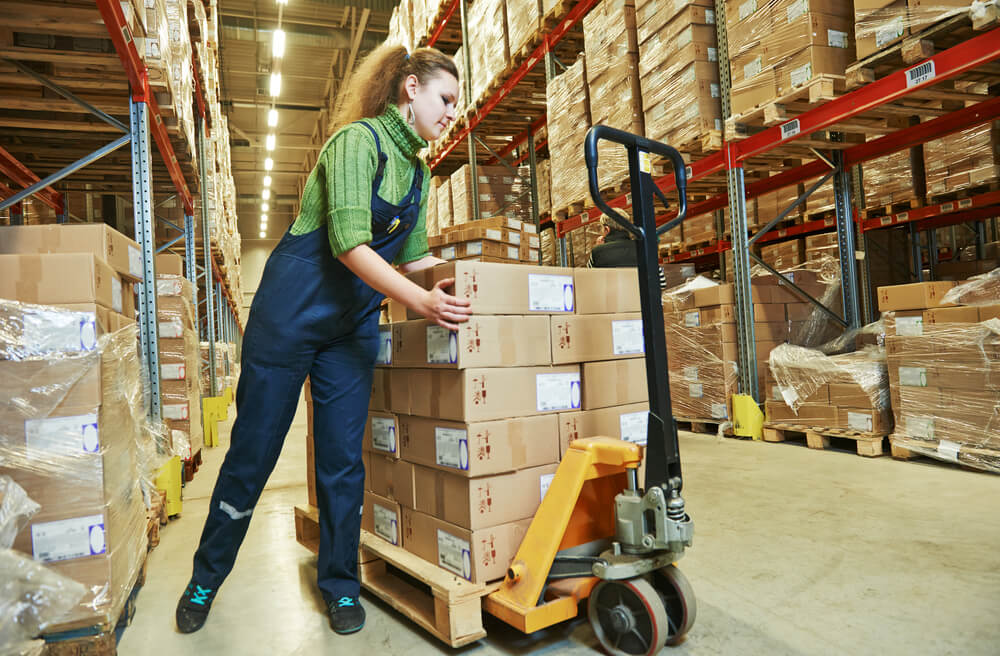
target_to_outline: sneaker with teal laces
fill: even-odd
[[[342,635],[350,634],[360,631],[365,625],[366,615],[358,597],[343,596],[336,600],[327,602],[330,625],[335,632]]]
[[[180,632],[187,634],[197,631],[204,625],[217,590],[212,588],[199,585],[192,579],[187,586],[179,601],[175,614],[177,626]]]

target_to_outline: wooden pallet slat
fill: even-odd
[[[884,455],[883,442],[888,435],[884,433],[870,433],[851,430],[825,427],[814,427],[795,424],[777,423],[769,423],[764,425],[763,440],[769,442],[784,442],[788,440],[799,440],[804,438],[807,446],[812,449],[821,450],[827,450],[831,447],[831,439],[853,440],[856,444],[856,451],[858,455],[869,457],[876,457]]]

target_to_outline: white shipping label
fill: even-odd
[[[465,541],[442,530],[438,529],[438,565],[470,581],[472,574],[471,569],[472,565],[470,543]]]
[[[779,386],[780,393],[786,404],[790,407],[794,407],[794,404],[798,402],[800,397],[795,389],[782,386]]]
[[[537,227],[534,223],[526,222],[522,222],[522,230],[526,233],[530,235],[536,235],[536,240],[538,231]]]
[[[688,67],[679,77],[680,81],[685,84],[690,84],[695,82],[696,78],[696,71],[694,67]]]
[[[620,430],[620,438],[625,441],[643,445],[647,444],[648,418],[648,411],[640,411],[642,412],[626,413],[619,416]]]
[[[158,333],[160,338],[180,338],[184,336],[184,326],[182,320],[179,318],[171,318],[173,319],[163,320],[158,323]]]
[[[634,354],[644,353],[643,329],[641,320],[620,320],[612,322],[613,351],[615,355]]]
[[[889,21],[882,27],[878,29],[875,36],[876,46],[880,48],[903,35],[904,31],[904,17],[898,16]],[[909,81],[909,74],[907,74],[908,86],[910,86]]]
[[[98,453],[100,449],[100,440],[97,413],[62,417],[51,417],[39,419],[30,419],[25,421],[25,435],[27,458],[32,459],[47,459],[67,456],[72,457],[84,453]]]
[[[34,524],[31,528],[32,548],[34,559],[41,562],[53,562],[91,556],[105,553],[106,547],[104,519],[102,515],[87,516],[51,522]]]
[[[721,93],[719,83],[710,83],[710,91],[711,97],[715,98],[719,98]]]
[[[683,30],[675,37],[676,49],[681,49],[693,41],[693,25]]]
[[[921,336],[924,334],[923,329],[923,316],[914,316],[910,317],[896,317],[896,336]]]
[[[394,545],[398,545],[398,523],[397,516],[395,511],[373,503],[374,533]]]
[[[705,11],[705,23],[713,25],[715,24],[716,20],[715,10],[706,8]]]
[[[380,330],[379,335],[379,347],[376,362],[377,364],[386,365],[391,365],[392,361],[392,335],[391,330]]]
[[[728,406],[724,403],[712,403],[711,408],[712,418],[719,419],[728,419]]]
[[[518,219],[508,217],[506,221],[507,227],[512,230],[517,231],[521,231],[523,227],[523,222]]]
[[[162,278],[158,278],[156,284],[158,296],[180,296],[183,292],[182,280],[174,277],[166,277]]]
[[[711,62],[718,62],[718,48],[709,47],[707,52],[708,54],[708,60]]]
[[[541,475],[539,480],[540,496],[540,501],[544,499],[549,488],[555,476],[555,472],[551,474],[547,474]]]
[[[898,369],[900,385],[910,387],[927,387],[927,369],[924,367],[900,366]]]
[[[538,235],[529,235],[529,248],[536,249],[540,247],[540,241]]]
[[[374,449],[385,452],[395,454],[397,449],[396,442],[396,427],[394,419],[374,416],[371,420],[372,445]]]
[[[762,59],[759,55],[748,63],[744,65],[743,69],[744,79],[749,80],[762,72]]]
[[[828,46],[845,49],[849,47],[849,37],[847,32],[830,29],[827,30],[828,40]]]
[[[463,470],[468,470],[469,464],[468,435],[466,430],[440,427],[435,427],[435,440],[436,464]]]
[[[447,260],[451,260],[455,259],[456,255],[456,250],[455,246],[448,246],[441,249],[441,258]]]
[[[476,241],[474,242],[466,242],[466,254],[471,256],[474,255],[482,255],[482,241]]]
[[[111,280],[112,294],[112,308],[115,312],[122,313],[123,309],[123,288],[121,280],[117,274],[112,276]]]
[[[801,86],[813,78],[811,62],[790,71],[790,80],[793,87]]]
[[[704,394],[703,385],[702,383],[690,383],[689,386],[689,396],[692,398],[703,398]]]
[[[141,279],[143,278],[143,264],[140,250],[136,247],[130,246],[128,247],[129,271],[131,275]]]
[[[507,249],[507,259],[516,260],[520,260],[520,254],[519,247],[515,246],[508,246]]]
[[[561,374],[536,374],[536,396],[537,402],[536,407],[539,412],[576,409],[580,408],[581,399],[580,378],[580,373],[565,373]]]
[[[23,349],[26,356],[34,356],[57,352],[72,352],[91,351],[96,348],[97,340],[96,317],[94,313],[80,312],[33,310],[22,314],[23,340]]]
[[[700,111],[700,105],[698,102],[694,102],[685,108],[683,116],[685,120],[691,120],[695,118],[699,115]]]
[[[508,243],[519,246],[521,243],[521,232],[510,232],[508,235]]]
[[[499,229],[486,229],[486,238],[490,240],[498,241],[502,241],[502,231]]]
[[[162,414],[163,418],[168,419],[182,421],[187,420],[188,418],[189,407],[187,403],[181,404],[164,404],[162,407]]]
[[[757,0],[747,0],[740,4],[738,10],[739,20],[743,20],[753,14],[757,9]]]
[[[851,429],[864,432],[872,432],[873,428],[873,418],[871,414],[848,411],[848,425]]]
[[[694,310],[685,313],[684,318],[684,322],[686,327],[696,327],[700,326],[700,311]]]
[[[529,274],[528,278],[529,294],[529,310],[539,312],[572,312],[574,308],[574,285],[572,276],[540,274]]]
[[[688,366],[683,369],[683,375],[686,380],[691,381],[699,381],[699,366]]]
[[[808,0],[795,0],[786,10],[786,19],[787,23],[791,23],[808,11]]]
[[[458,352],[458,333],[439,326],[427,326],[426,331],[427,364],[457,364]]]
[[[930,439],[935,439],[935,422],[933,417],[919,416],[905,416],[906,430],[906,434],[917,438]]]
[[[177,363],[173,364],[161,364],[161,379],[166,380],[184,380],[186,377],[186,365],[182,363]]]
[[[958,457],[961,446],[960,444],[949,440],[941,439],[937,448],[937,452],[940,457],[946,460],[957,463],[959,461]]]

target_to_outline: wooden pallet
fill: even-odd
[[[416,624],[452,648],[470,644],[487,636],[482,621],[482,598],[499,587],[499,583],[488,585],[471,583],[444,570],[362,529],[359,552],[359,572],[362,586]],[[295,506],[296,539],[316,554],[319,544],[318,510],[312,506]]]
[[[764,425],[763,440],[769,442],[780,442],[805,439],[806,444],[810,449],[825,450],[830,448],[832,439],[845,440],[851,440],[856,442],[856,451],[858,455],[869,457],[875,457],[883,455],[883,440],[888,435],[832,428],[814,427],[781,423],[770,423]]]
[[[730,419],[706,419],[675,417],[679,429],[691,432],[714,435],[718,435],[720,425],[724,436],[733,436],[732,423]]]
[[[866,219],[877,218],[911,210],[922,206],[924,204],[918,199],[910,199],[889,204],[870,207],[861,210],[862,217]]]
[[[942,453],[939,448],[940,441],[926,441],[926,447],[922,448],[915,443],[924,441],[904,435],[894,433],[889,436],[891,454],[894,459],[903,460],[914,460],[925,459],[932,462],[955,464],[964,469],[976,471],[991,471],[1000,474],[1000,450],[969,446],[964,443],[953,457],[947,457],[948,452]],[[931,452],[940,456],[936,458]]]
[[[990,182],[979,184],[962,189],[940,194],[936,194],[929,196],[929,205],[955,201],[960,201],[964,199],[968,199],[978,195],[995,191],[1000,190],[1000,182]]]
[[[790,93],[761,104],[740,114],[727,119],[725,125],[725,139],[730,140],[738,140],[750,136],[760,129],[784,122],[806,111],[817,103],[834,99],[846,91],[844,76],[828,75],[820,75]]]

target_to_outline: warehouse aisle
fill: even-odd
[[[923,464],[864,458],[848,453],[822,453],[789,444],[766,444],[684,434],[681,443],[686,475],[686,499],[696,523],[695,545],[681,564],[699,599],[698,619],[685,644],[664,654],[945,654],[994,654],[1000,637],[996,615],[1000,597],[1000,477]],[[368,625],[360,634],[340,638],[330,631],[315,585],[315,558],[295,542],[291,507],[305,500],[305,411],[302,403],[278,466],[262,498],[233,575],[221,591],[205,629],[187,637],[176,632],[173,622],[174,603],[187,581],[192,556],[224,449],[206,450],[203,468],[186,490],[184,517],[163,528],[161,544],[151,553],[146,586],[139,595],[134,623],[126,631],[119,648],[120,655],[211,654],[278,655],[336,653],[424,654],[453,653],[366,594]],[[528,638],[492,619],[487,640],[454,653],[590,653],[596,643],[583,620]]]

